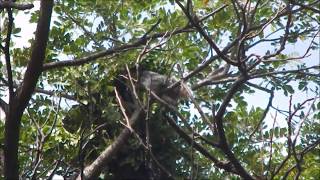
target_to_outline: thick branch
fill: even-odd
[[[174,31],[170,33],[159,33],[143,38],[141,38],[136,41],[120,46],[98,52],[92,54],[78,59],[61,61],[55,62],[47,63],[43,65],[43,71],[46,71],[51,69],[58,68],[73,66],[77,66],[97,60],[99,58],[110,55],[120,52],[124,52],[133,49],[131,48],[136,48],[140,46],[140,45],[144,45],[146,44],[148,40],[156,38],[164,37],[168,37],[172,35],[181,33],[186,32],[191,32],[192,30],[188,27],[184,28],[182,28]]]
[[[119,136],[115,139],[113,143],[106,148],[99,156],[99,157],[95,159],[96,160],[84,169],[83,174],[84,179],[93,179],[97,178],[103,169],[105,165],[106,164],[110,161],[119,150],[119,149],[123,147],[129,138],[131,134],[131,132],[128,128],[124,128],[126,129],[123,129]],[[141,108],[139,108],[135,110],[130,119],[131,126],[133,126],[141,117],[143,112]],[[81,178],[80,174],[77,178],[78,180],[82,179]]]
[[[32,48],[31,57],[26,70],[21,88],[18,88],[17,93],[17,98],[19,101],[19,105],[20,109],[24,109],[26,106],[36,86],[36,84],[41,73],[42,66],[45,58],[45,52],[49,34],[49,30],[51,18],[52,9],[53,5],[53,1],[43,0],[41,3],[40,15],[35,35],[35,41]]]
[[[5,147],[4,151],[5,157],[5,172],[4,174],[6,179],[19,179],[18,145],[20,127],[20,123],[23,112],[28,103],[35,88],[38,79],[41,73],[42,65],[45,57],[45,53],[49,32],[50,23],[53,5],[53,0],[42,0],[40,7],[40,14],[35,35],[35,40],[32,49],[31,57],[29,62],[27,68],[22,85],[17,90],[17,92],[13,100],[9,105],[9,111],[6,116],[5,133]]]
[[[225,113],[227,107],[231,100],[233,96],[240,88],[246,80],[246,78],[244,77],[239,77],[235,83],[234,81],[234,83],[225,97],[215,117],[215,121],[217,126],[218,133],[220,141],[220,146],[222,150],[226,155],[237,171],[238,171],[239,175],[245,179],[253,179],[251,176],[242,166],[231,150],[227,141],[223,125],[223,117]]]

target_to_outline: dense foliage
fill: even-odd
[[[54,0],[35,1],[0,1],[1,59],[0,66],[1,94],[2,98],[0,105],[5,114],[1,123],[1,174],[7,179],[15,178],[48,179],[59,176],[67,178],[136,179],[271,179],[318,179],[320,175],[320,145],[319,58],[319,25],[320,17],[319,0],[272,0],[268,1],[252,0],[196,0],[192,1],[130,0]],[[134,94],[136,99],[132,111],[126,111],[114,87],[115,79],[138,66],[178,80],[173,86],[182,86],[188,89],[189,97],[180,99],[177,106],[169,104],[149,91],[135,88],[134,80],[127,84],[129,93]],[[36,24],[38,29],[33,32],[29,29]]]

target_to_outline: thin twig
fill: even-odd
[[[160,23],[162,19],[158,19],[156,23],[153,25],[151,27],[141,38],[141,39],[145,39],[151,32],[155,30],[155,29]]]
[[[268,112],[269,112],[270,107],[272,106],[272,102],[274,97],[274,93],[273,90],[270,90],[266,88],[264,88],[249,82],[247,82],[248,85],[258,89],[266,92],[270,94],[269,100],[267,106],[264,111],[258,123],[252,132],[253,133],[250,133],[249,137],[250,141],[253,136],[259,129]]]
[[[275,125],[277,118],[277,111],[276,111],[273,122],[270,137],[270,146],[269,157],[267,169],[268,167],[268,169],[266,173],[266,176],[268,176],[268,174],[271,170],[272,164],[273,148],[273,138],[275,131]]]
[[[118,103],[122,112],[123,116],[124,116],[126,121],[126,125],[125,126],[131,131],[133,130],[131,126],[131,124],[128,117],[126,113],[126,111],[122,103],[122,101],[120,97],[116,88],[115,87],[115,91],[114,89],[116,96],[116,97],[118,101]]]
[[[175,1],[179,6],[182,10],[188,19],[191,23],[203,37],[213,49],[214,49],[218,56],[228,63],[233,65],[237,65],[237,63],[228,58],[219,48],[216,44],[209,36],[200,25],[199,22],[198,18],[194,15],[194,17],[192,17],[192,15],[190,13],[191,10],[189,11],[183,6],[179,0],[175,0]],[[225,5],[224,7],[226,7]]]

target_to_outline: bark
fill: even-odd
[[[27,105],[36,86],[39,77],[41,73],[44,60],[45,56],[45,52],[48,39],[52,11],[53,5],[53,0],[42,0],[41,2],[39,18],[35,35],[35,40],[32,49],[31,57],[26,70],[23,81],[21,85],[16,91],[14,98],[10,100],[9,105],[8,111],[6,115],[5,132],[5,146],[4,150],[5,160],[4,166],[5,170],[4,175],[6,179],[10,180],[19,179],[18,147],[21,119],[23,112]]]
[[[247,80],[247,77],[240,76],[238,79],[232,86],[225,97],[215,117],[215,121],[217,126],[217,130],[219,137],[219,144],[221,149],[227,157],[234,167],[235,169],[242,178],[248,180],[254,179],[246,170],[241,164],[239,160],[236,157],[230,148],[230,146],[227,140],[227,138],[225,134],[223,121],[224,119],[223,117],[230,102],[232,98],[241,87]]]

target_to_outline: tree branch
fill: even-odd
[[[76,97],[75,97],[64,92],[59,92],[53,91],[37,88],[35,88],[34,92],[36,93],[40,93],[50,96],[56,96],[63,97],[63,98],[75,101],[77,101]],[[7,81],[4,79],[0,78],[4,83],[5,84],[0,84],[0,87],[4,86],[8,86],[8,81]],[[18,85],[14,84],[13,85],[13,86],[15,89],[18,88]],[[1,104],[0,102],[0,106],[1,108]]]
[[[237,171],[230,163],[221,161],[216,158],[202,146],[196,142],[193,141],[192,137],[191,137],[181,128],[176,124],[175,120],[170,117],[166,116],[167,121],[170,125],[180,136],[182,138],[189,144],[193,144],[193,147],[203,155],[212,161],[216,167],[220,168],[232,173],[239,174]],[[215,145],[216,147],[219,145]]]
[[[180,1],[176,0],[175,2],[179,5],[182,10],[183,11],[190,22],[197,30],[209,44],[210,45],[212,49],[214,49],[218,56],[224,60],[228,63],[233,65],[237,65],[237,63],[228,58],[219,48],[216,44],[208,35],[199,24],[199,21],[197,17],[192,17],[192,16],[188,10],[182,5]],[[223,6],[218,9],[220,10],[216,10],[215,13],[216,13],[225,8],[228,5],[223,5]]]
[[[217,127],[220,143],[219,142],[222,151],[224,152],[239,174],[239,175],[245,179],[254,179],[251,176],[242,166],[231,150],[227,141],[223,125],[223,117],[225,113],[227,107],[231,100],[233,96],[247,80],[245,77],[241,76],[234,83],[228,92],[223,101],[215,117],[215,120]]]
[[[7,7],[8,21],[7,30],[7,34],[6,36],[4,50],[6,65],[7,72],[8,78],[9,97],[9,102],[13,100],[12,99],[14,95],[13,84],[12,73],[10,57],[10,47],[11,37],[13,26],[13,18],[12,9],[8,8]]]
[[[0,1],[0,9],[7,8],[11,8],[19,10],[24,10],[31,9],[35,6],[32,4],[18,4],[12,1]]]
[[[306,5],[296,1],[292,0],[290,0],[290,4],[291,2],[292,4],[300,6],[305,9],[313,11],[315,13],[320,14],[320,10],[313,7],[318,7],[320,6],[315,6],[315,4],[319,4],[320,1],[315,1],[315,3],[313,3]]]
[[[261,87],[255,84],[248,82],[247,83],[248,85],[258,89],[266,92],[270,94],[269,100],[267,106],[264,111],[258,123],[252,132],[251,134],[250,132],[249,138],[251,141],[252,136],[258,131],[262,123],[266,116],[269,111],[270,107],[272,106],[272,102],[274,97],[274,91],[272,90],[270,90],[266,88]]]
[[[1,97],[0,99],[0,105],[1,109],[6,113],[4,114],[7,114],[9,109],[8,110],[9,106],[8,103],[6,103]]]
[[[38,79],[41,73],[42,66],[45,56],[45,52],[48,39],[52,11],[53,5],[53,0],[42,0],[40,7],[40,13],[36,31],[35,36],[35,40],[32,49],[31,57],[27,67],[23,82],[17,90],[13,100],[9,105],[9,112],[7,113],[5,127],[5,147],[4,151],[5,157],[5,171],[4,173],[5,179],[19,179],[19,172],[18,149],[19,135],[20,129],[20,125],[21,119],[23,112],[27,105],[35,88]]]
[[[251,80],[252,79],[259,78],[272,75],[283,74],[296,73],[300,74],[298,73],[304,73],[303,71],[309,70],[312,69],[320,69],[320,65],[317,65],[309,67],[305,68],[292,70],[274,71],[262,73],[255,72],[249,75]],[[311,76],[320,77],[320,74],[310,74],[310,73],[307,75]]]
[[[31,57],[26,70],[21,88],[17,88],[17,100],[19,100],[19,109],[23,109],[26,107],[29,100],[36,86],[37,81],[41,73],[42,66],[45,58],[45,52],[49,34],[49,30],[51,18],[53,4],[53,0],[42,0],[41,2],[40,15],[35,35],[35,41],[32,48]]]
[[[93,53],[92,54],[78,59],[61,61],[48,63],[44,64],[42,70],[45,71],[53,69],[58,68],[73,66],[77,66],[97,60],[99,58],[106,56],[111,55],[115,53],[124,52],[140,46],[140,45],[144,45],[146,44],[148,40],[163,37],[168,37],[172,35],[186,32],[190,32],[193,30],[188,27],[186,27],[174,31],[170,33],[166,32],[167,33],[159,33],[143,38],[141,38],[131,43],[126,44],[106,50],[101,51]]]
[[[84,169],[83,174],[84,179],[95,179],[100,174],[104,167],[106,163],[108,163],[114,156],[119,150],[119,149],[123,147],[129,138],[131,134],[131,132],[128,128],[124,128],[120,134],[114,141],[111,145],[110,145],[100,154],[98,158],[97,158],[89,165]],[[141,108],[137,108],[133,113],[130,119],[131,126],[135,126],[133,125],[140,119],[143,114],[143,110]],[[77,178],[77,180],[78,180],[82,179],[81,178],[80,174]]]

